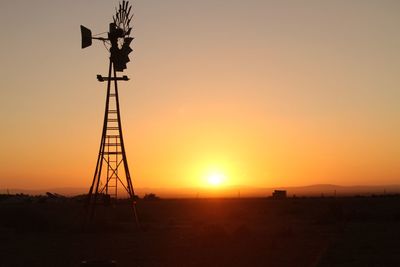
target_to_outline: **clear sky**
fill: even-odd
[[[329,183],[344,185],[400,184],[400,0],[337,0],[333,1],[263,0],[136,0],[134,4],[134,50],[126,73],[132,80],[121,85],[120,91],[123,126],[128,159],[135,187],[188,187],[204,185],[204,177],[213,172],[223,174],[226,184],[269,187]],[[108,65],[107,52],[100,42],[84,50],[80,49],[80,24],[87,26],[95,33],[106,32],[118,1],[21,0],[0,2],[1,65],[0,110],[1,131],[0,148],[0,188],[89,187],[96,162],[101,133],[106,85],[96,81],[96,74],[106,74]]]

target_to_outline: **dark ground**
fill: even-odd
[[[29,198],[20,203],[14,203],[6,199],[0,200],[0,266],[78,266],[82,260],[112,259],[118,262],[118,266],[330,266],[400,266],[400,196],[387,196],[385,197],[317,198],[277,200],[267,199],[204,199],[180,200],[138,201],[138,208],[142,229],[138,230],[131,222],[130,211],[126,206],[103,207],[98,210],[96,228],[89,230],[83,230],[80,225],[84,217],[81,203],[70,200],[34,199],[32,202]]]

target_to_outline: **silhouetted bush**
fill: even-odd
[[[143,200],[150,201],[159,200],[160,198],[153,193],[148,193],[150,194],[145,194],[145,197],[144,195]]]

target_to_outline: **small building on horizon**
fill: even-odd
[[[286,199],[287,197],[287,191],[285,190],[274,190],[274,192],[272,194],[272,198],[275,199]]]

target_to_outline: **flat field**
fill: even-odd
[[[379,197],[320,198],[304,198],[280,200],[264,199],[190,199],[143,201],[139,199],[137,207],[141,226],[139,230],[132,221],[131,210],[124,204],[102,206],[97,209],[95,223],[83,230],[84,212],[83,203],[68,199],[54,200],[44,198],[26,199],[17,203],[4,198],[0,203],[0,266],[79,266],[82,260],[115,260],[118,266],[309,266],[400,266],[400,196],[384,196]]]

